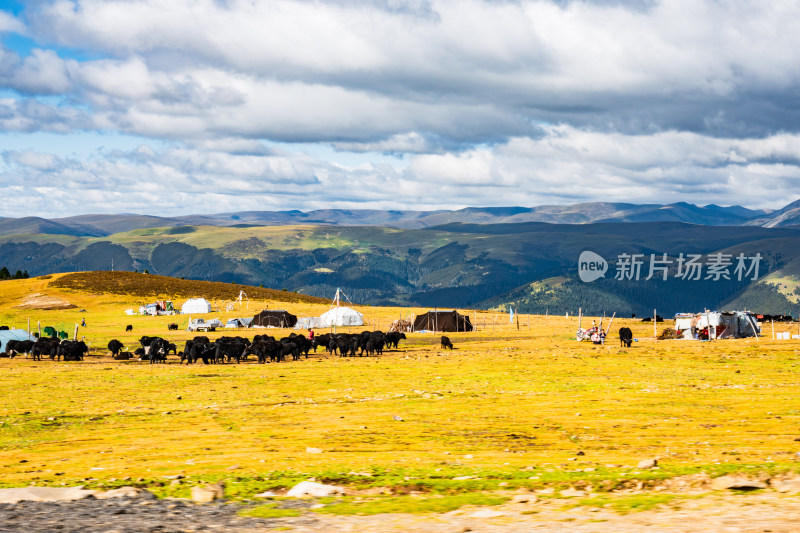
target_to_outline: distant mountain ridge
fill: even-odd
[[[560,206],[516,207],[472,207],[459,210],[406,211],[378,210],[255,211],[163,217],[133,214],[75,216],[50,220],[38,217],[0,218],[0,265],[38,275],[59,272],[110,270],[147,272],[180,278],[258,285],[329,298],[339,287],[359,303],[408,306],[506,308],[512,306],[522,312],[574,312],[579,306],[588,312],[644,313],[656,308],[669,312],[730,306],[750,306],[771,314],[800,313],[800,200],[774,211],[682,203],[665,205],[598,202]],[[577,256],[588,249],[606,259],[613,273],[619,254],[637,254],[646,261],[668,254],[672,267],[669,281],[626,281],[611,274],[588,285],[578,278]],[[763,256],[758,279],[678,280],[677,258],[683,254],[702,254],[707,262],[713,254]]]
[[[239,219],[227,226],[178,224],[166,227],[139,228],[103,236],[74,236],[63,229],[71,226],[56,221],[51,227],[41,219],[23,220],[25,229],[43,229],[61,232],[50,234],[21,234],[0,236],[0,265],[27,271],[34,276],[60,272],[116,270],[146,272],[179,278],[257,285],[328,298],[341,287],[355,303],[384,305],[507,309],[509,305],[522,312],[575,312],[579,306],[587,312],[645,313],[657,308],[665,313],[728,306],[732,302],[777,315],[800,310],[800,227],[712,226],[669,221],[628,223],[555,224],[542,222],[470,223],[453,222],[417,229],[356,225],[261,225]],[[758,278],[736,276],[732,265],[726,278],[715,281],[704,275],[696,280],[679,280],[677,258],[683,254],[700,254],[707,264],[713,254],[727,254],[733,263],[738,254],[762,257]],[[578,278],[578,257],[587,249],[607,260],[610,271],[604,278],[586,284]],[[642,273],[633,281],[615,278],[617,260],[623,254],[635,254],[642,259]],[[647,279],[651,257],[670,257],[669,280]],[[153,224],[164,219],[126,215],[128,220],[112,219],[115,223]],[[523,212],[511,208],[481,220],[491,220],[494,216],[514,217]],[[84,226],[109,220],[104,217],[80,220]]]
[[[682,202],[670,204],[641,204],[598,202],[576,204],[563,206],[547,205],[532,207],[470,207],[458,210],[439,210],[423,211],[405,210],[331,209],[307,211],[251,211],[166,217],[132,214],[92,214],[50,219],[36,217],[0,218],[0,235],[34,234],[66,235],[92,237],[103,236],[138,229],[180,226],[293,225],[371,226],[407,229],[428,228],[452,223],[481,224],[540,222],[555,224],[674,222],[714,226],[748,226],[779,227],[800,225],[800,199],[778,210],[754,210],[738,206],[723,207],[713,204],[702,206]]]

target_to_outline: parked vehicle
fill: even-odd
[[[224,327],[222,323],[219,319],[211,319],[207,320],[203,318],[198,318],[196,319],[191,319],[188,324],[187,331],[203,331],[207,332],[210,331],[214,331],[218,328]]]

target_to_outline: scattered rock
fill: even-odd
[[[323,453],[323,450],[319,448],[309,447],[306,448],[306,453],[317,454]]]
[[[647,460],[643,460],[638,463],[636,468],[639,469],[648,469],[656,467],[658,463],[657,459],[649,459]]]
[[[221,484],[214,484],[210,485],[192,487],[191,492],[192,500],[198,503],[208,503],[218,499],[224,499],[224,486]]]
[[[15,504],[21,501],[59,501],[80,500],[95,495],[97,491],[83,489],[83,486],[69,487],[44,487],[28,486],[30,487],[17,488],[0,489],[0,503]]]
[[[341,487],[322,484],[310,481],[305,481],[296,485],[287,492],[287,496],[296,498],[309,496],[312,497],[322,497],[331,496],[335,494],[345,494],[345,490]]]
[[[469,480],[476,479],[476,477],[467,475],[468,476],[460,476],[452,478],[452,480],[459,481],[465,480]]]
[[[130,486],[126,486],[102,492],[94,493],[94,497],[98,499],[123,498],[138,498],[143,497],[156,498],[150,492],[144,489]]]
[[[277,494],[271,491],[267,491],[262,493],[254,495],[254,497],[261,498],[272,498],[276,496],[277,496]]]
[[[761,481],[752,479],[739,475],[725,475],[712,480],[711,487],[715,490],[724,490],[728,489],[741,490],[748,490],[763,489],[767,487],[767,484]]]

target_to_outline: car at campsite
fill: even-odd
[[[211,319],[207,320],[202,318],[195,319],[190,319],[187,329],[192,332],[197,331],[214,331],[218,328],[222,328],[223,326],[222,322],[218,319]]]

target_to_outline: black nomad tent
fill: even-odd
[[[430,311],[424,314],[416,316],[413,327],[414,331],[428,330],[431,331],[452,332],[473,331],[473,325],[468,317],[460,314],[454,310],[452,311]]]
[[[253,327],[271,327],[292,328],[297,322],[297,317],[283,310],[264,310],[253,317],[251,325]]]

